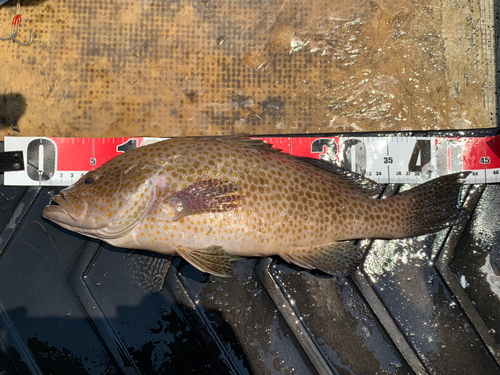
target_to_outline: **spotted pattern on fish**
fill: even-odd
[[[445,176],[387,199],[373,199],[373,185],[356,175],[330,167],[323,168],[320,162],[284,154],[259,141],[231,137],[227,138],[182,138],[163,141],[127,152],[86,175],[75,185],[63,191],[53,199],[58,205],[47,206],[44,216],[71,230],[104,240],[116,246],[181,256],[201,270],[218,275],[228,275],[235,256],[261,256],[280,255],[285,259],[306,268],[317,268],[331,274],[344,274],[354,270],[361,260],[360,249],[344,240],[368,238],[403,238],[435,231],[463,220],[466,215],[457,205],[460,187],[467,173]]]

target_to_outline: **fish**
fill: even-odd
[[[354,271],[362,261],[364,251],[349,240],[407,238],[432,233],[461,222],[468,217],[468,212],[460,206],[461,187],[469,171],[442,176],[385,199],[378,199],[379,184],[322,160],[292,156],[262,141],[243,137],[194,138],[172,138],[131,150],[112,159],[98,168],[85,174],[73,185],[62,190],[43,211],[43,217],[69,230],[104,241],[116,247],[180,257],[203,272],[223,277],[232,275],[232,262],[242,257],[260,257],[279,256],[288,262],[305,269],[316,269],[331,275],[346,275]]]

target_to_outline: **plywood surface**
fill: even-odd
[[[22,0],[21,7],[23,21],[18,38],[26,40],[32,30],[34,43],[27,47],[0,41],[0,135],[72,136],[79,137],[211,135],[230,134],[271,134],[483,128],[495,126],[494,70],[491,16],[493,10],[475,0],[413,0],[263,1],[177,0]],[[16,0],[10,0],[0,7],[0,37],[9,35]]]

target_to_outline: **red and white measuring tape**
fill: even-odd
[[[379,183],[420,183],[439,176],[462,171],[473,171],[467,178],[466,183],[493,183],[500,182],[500,136],[486,137],[410,137],[398,136],[386,137],[347,136],[323,137],[313,136],[285,137],[256,137],[292,155],[326,160],[361,174]],[[45,186],[67,186],[73,184],[85,173],[100,166],[112,158],[131,149],[160,140],[160,138],[133,137],[125,138],[87,138],[5,137],[5,151],[22,151],[24,155],[24,171],[5,172],[4,185]]]

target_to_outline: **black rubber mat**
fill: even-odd
[[[0,374],[360,374],[500,374],[500,368],[500,225],[500,185],[469,186],[463,203],[474,212],[468,222],[437,234],[404,240],[363,242],[368,252],[363,266],[353,276],[336,278],[292,267],[278,259],[269,258],[240,260],[234,266],[236,277],[224,279],[203,274],[177,257],[172,258],[163,291],[149,294],[133,282],[130,273],[130,258],[125,251],[75,234],[42,219],[41,213],[54,191],[48,188],[8,187],[0,184],[0,222],[4,225],[0,237]],[[387,186],[384,194],[391,194],[399,187]]]

